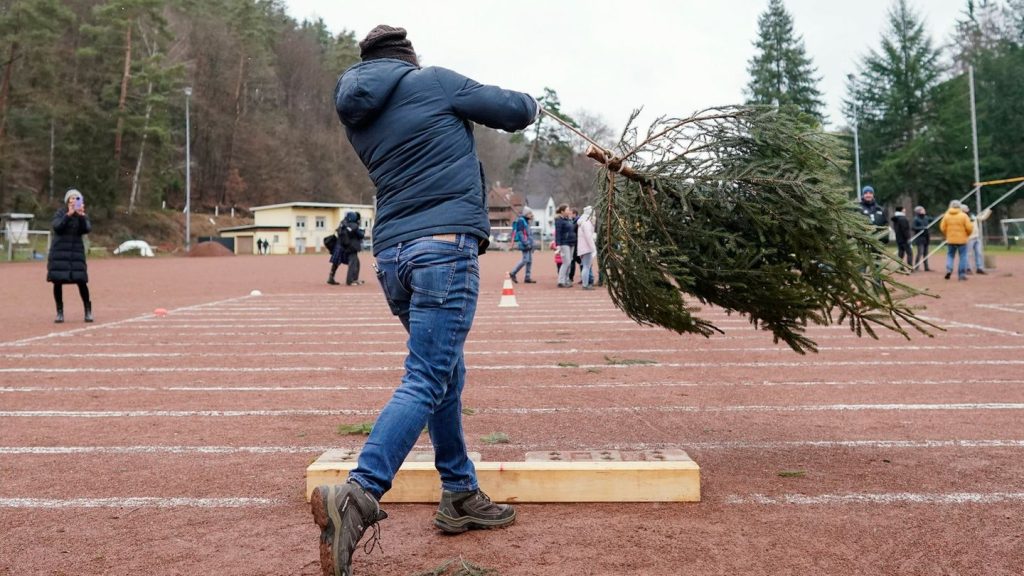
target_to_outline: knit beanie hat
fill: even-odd
[[[64,197],[64,202],[66,205],[70,198],[77,197],[82,197],[81,192],[76,189],[72,188],[67,191]]]
[[[382,24],[373,28],[359,44],[360,48],[360,56],[363,61],[384,58],[398,59],[419,66],[416,54],[410,41],[406,39],[407,31],[403,28],[397,28]]]

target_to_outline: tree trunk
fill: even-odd
[[[136,202],[140,199],[140,176],[143,164],[144,152],[148,135],[148,127],[152,110],[152,105],[149,99],[151,97],[153,89],[153,83],[149,81],[147,89],[147,104],[141,142],[135,169],[132,178],[132,182],[129,200],[128,213],[133,213]]]
[[[13,66],[16,59],[19,46],[17,42],[12,42],[10,52],[10,57],[6,63],[2,80],[0,84],[0,142],[2,142],[5,132],[9,93]]]
[[[132,40],[131,33],[133,24],[133,20],[129,19],[126,24],[124,49],[125,55],[118,109],[118,116],[115,133],[114,162],[118,175],[120,174],[120,160],[122,148],[122,134],[131,66],[131,56]]]
[[[235,113],[228,144],[227,156],[225,165],[229,174],[233,164],[233,156],[239,123],[243,112],[242,103],[243,89],[246,72],[246,56],[243,50],[240,56],[239,69],[236,84],[235,95]],[[218,200],[218,204],[228,204],[226,179],[220,189],[220,194]]]

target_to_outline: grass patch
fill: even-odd
[[[612,365],[650,365],[657,364],[657,361],[645,359],[624,359],[613,356],[606,356],[604,357],[607,364]]]
[[[800,478],[805,477],[806,473],[804,470],[784,470],[778,472],[777,476],[784,478]]]
[[[461,411],[463,415],[467,415],[467,416],[476,414],[478,410],[471,408],[467,407],[463,407]]]
[[[494,432],[490,434],[481,438],[481,441],[487,444],[493,445],[496,444],[507,444],[511,442],[507,434],[503,432]]]
[[[361,422],[363,423],[351,424],[342,424],[337,427],[337,434],[342,435],[369,435],[373,427],[374,422]]]
[[[569,368],[578,368],[580,364],[573,362],[558,362],[557,365],[558,367]]]
[[[596,374],[601,373],[601,368],[591,367],[586,369],[586,372]]]
[[[461,557],[449,560],[430,570],[414,574],[414,576],[448,576],[451,569],[454,568],[454,572],[450,572],[450,576],[498,576],[497,570],[480,566],[469,561]]]
[[[565,340],[547,340],[543,342],[546,344],[563,344],[568,342]]]

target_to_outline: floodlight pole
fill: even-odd
[[[856,193],[858,201],[862,199],[861,184],[861,180],[859,154],[859,143],[858,126],[859,122],[858,113],[858,95],[856,89],[856,81],[853,74],[848,74],[847,78],[854,86],[854,92],[853,105],[854,117],[853,130],[855,150],[855,157]]]
[[[968,66],[969,82],[969,88],[970,98],[973,154],[974,170],[974,184],[976,188],[976,201],[975,224],[978,228],[978,236],[979,244],[984,248],[984,243],[983,224],[981,219],[982,201],[981,195],[982,187],[981,185],[977,127],[974,71],[973,66]]]
[[[184,93],[186,97],[185,107],[186,141],[186,164],[185,168],[186,174],[186,181],[185,186],[186,190],[185,215],[185,251],[187,254],[190,250],[190,242],[191,238],[190,229],[190,164],[190,126],[189,103],[190,97],[192,93],[192,87],[184,87]]]

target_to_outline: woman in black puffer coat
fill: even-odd
[[[88,287],[88,277],[84,244],[82,237],[91,231],[91,224],[85,212],[82,193],[75,189],[69,189],[65,196],[65,207],[57,211],[52,221],[52,226],[55,236],[49,252],[47,281],[52,282],[54,299],[57,311],[55,323],[64,323],[62,288],[64,284],[77,284],[85,309],[85,322],[93,322],[92,308]]]

